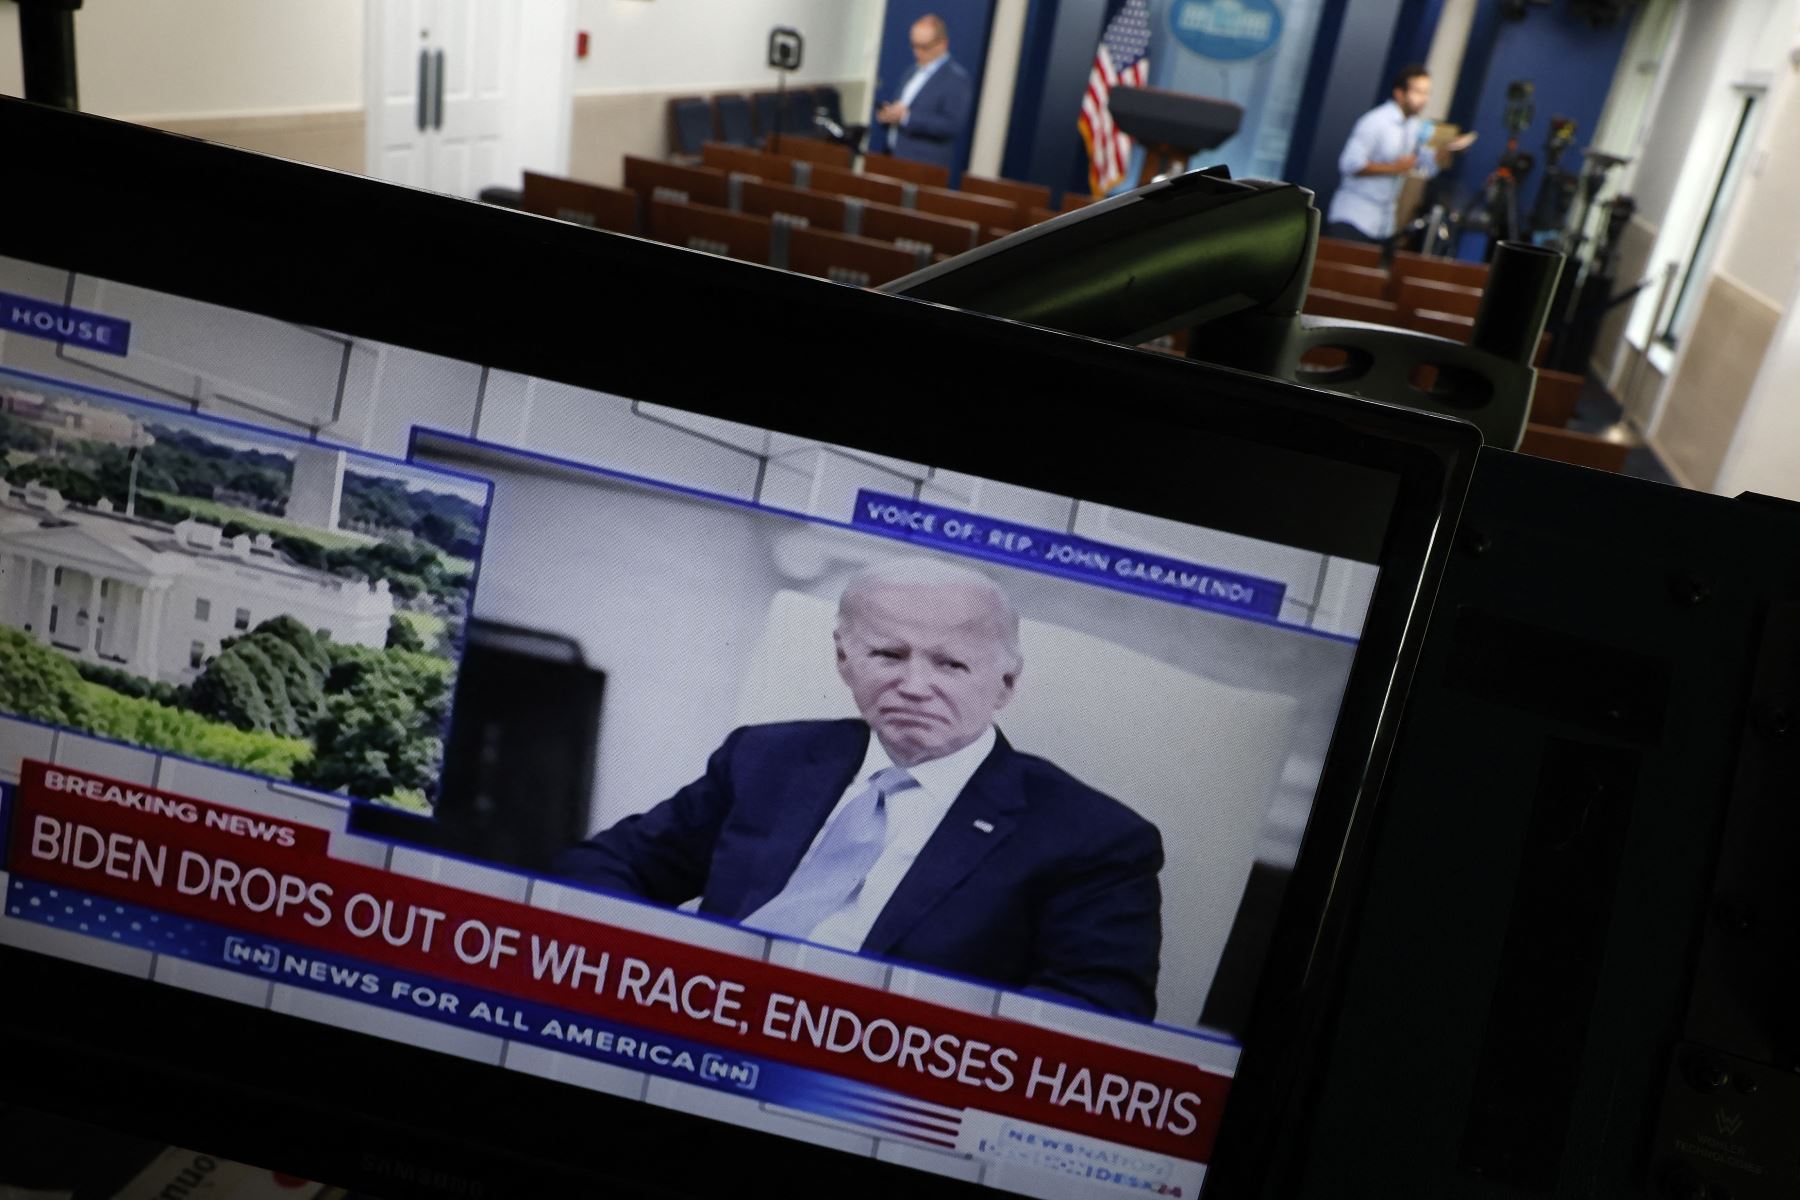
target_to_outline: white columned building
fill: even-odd
[[[240,635],[273,617],[287,615],[346,644],[383,646],[395,607],[386,581],[365,582],[298,565],[278,552],[267,535],[224,538],[219,527],[192,520],[170,527],[115,514],[105,502],[93,510],[70,508],[55,491],[33,486],[20,492],[0,488],[0,621],[71,657],[169,683],[190,681],[227,638]]]

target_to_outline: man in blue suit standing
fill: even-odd
[[[834,637],[837,667],[863,719],[803,721],[738,728],[711,757],[704,775],[646,813],[626,818],[561,856],[558,873],[598,887],[675,906],[699,896],[699,911],[769,932],[932,967],[1129,1016],[1153,1018],[1161,942],[1161,836],[1153,824],[1047,761],[1012,749],[992,721],[1011,698],[1022,670],[1016,613],[1002,590],[984,574],[933,559],[909,558],[869,567],[845,587]]]
[[[889,154],[941,166],[955,172],[957,143],[968,125],[974,103],[973,81],[967,71],[950,57],[947,27],[939,15],[927,14],[910,27],[910,41],[917,65],[904,79],[898,97],[880,105],[875,120],[888,128]]]

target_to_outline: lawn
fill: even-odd
[[[379,539],[367,535],[345,531],[330,531],[267,514],[214,501],[164,492],[145,492],[170,506],[183,509],[195,516],[219,524],[235,522],[247,528],[299,537],[312,541],[328,549],[356,547],[377,543]]]
[[[376,544],[380,538],[348,531],[327,531],[314,526],[287,521],[283,518],[214,501],[163,492],[144,492],[171,506],[184,509],[197,517],[220,524],[234,522],[249,528],[308,539],[327,549],[346,548]],[[446,570],[453,574],[468,575],[475,569],[473,560],[448,554],[440,550],[439,557]]]
[[[446,619],[438,614],[408,610],[398,610],[395,615],[410,625],[426,647],[435,647],[446,626]]]

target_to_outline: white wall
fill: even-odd
[[[1770,349],[1765,357],[1713,490],[1728,496],[1748,490],[1800,502],[1800,392],[1794,381],[1800,378],[1800,293],[1790,296]]]
[[[1789,72],[1785,57],[1791,45],[1796,0],[1736,0],[1732,3],[1684,4],[1672,52],[1673,60],[1646,134],[1642,158],[1631,168],[1627,189],[1638,202],[1640,219],[1659,230],[1647,273],[1659,277],[1666,263],[1684,259],[1692,248],[1730,144],[1743,95],[1732,85],[1750,80],[1773,81]],[[1647,289],[1634,307],[1629,335],[1636,344],[1643,345],[1657,297],[1655,289]],[[1758,137],[1766,147],[1772,136],[1792,138],[1791,132],[1777,129],[1778,122],[1763,120]],[[1754,186],[1750,179],[1739,190],[1739,202]],[[1716,271],[1727,259],[1721,253],[1711,263]]]
[[[996,0],[988,53],[984,67],[982,89],[977,108],[968,170],[976,175],[999,176],[1015,93],[1026,18],[1029,6],[1028,0]]]
[[[1767,83],[1754,148],[1739,184],[1738,196],[1715,261],[1717,268],[1779,307],[1794,291],[1800,262],[1800,220],[1795,217],[1794,200],[1800,196],[1800,83],[1788,54],[1800,47],[1800,6],[1783,2],[1758,31],[1747,77]]]
[[[574,62],[574,7],[570,0],[532,0],[520,10],[515,46],[508,146],[513,168],[565,176],[568,170],[571,117],[569,94]]]
[[[360,108],[363,102],[363,4],[358,0],[88,0],[76,16],[78,85],[83,110],[116,117],[232,115]]]
[[[1757,149],[1717,260],[1722,270],[1784,310],[1769,349],[1765,354],[1713,490],[1729,496],[1748,490],[1800,501],[1800,391],[1793,382],[1800,376],[1800,221],[1794,216],[1794,198],[1800,195],[1800,73],[1793,55],[1800,42],[1800,11],[1789,11],[1785,27],[1772,22],[1764,34],[1764,58],[1773,60],[1768,101]]]
[[[1432,79],[1432,96],[1425,115],[1438,120],[1446,119],[1466,53],[1477,6],[1476,0],[1445,0],[1425,64]]]
[[[782,24],[798,29],[805,38],[803,65],[790,82],[809,83],[865,78],[873,73],[884,0],[577,0],[576,28],[592,34],[591,56],[575,65],[574,89],[581,94],[691,89],[702,94],[712,89],[774,87],[776,73],[766,66],[766,43],[770,28]]]
[[[18,37],[18,11],[15,4],[0,2],[0,95],[19,96],[23,94],[23,84]]]

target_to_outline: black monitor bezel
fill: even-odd
[[[1466,424],[721,259],[8,100],[0,103],[10,180],[0,200],[0,254],[565,382],[1045,488],[1271,536],[1301,531],[1322,548],[1379,557],[1382,570],[1305,841],[1282,910],[1206,1194],[1247,1191],[1303,1091],[1355,903],[1375,792],[1480,439]],[[0,1009],[0,1060],[23,1097],[161,1138],[391,1194],[500,1194],[595,1183],[646,1193],[697,1193],[742,1183],[751,1163],[811,1187],[903,1195],[929,1182],[916,1172],[0,946],[0,977],[14,980]],[[972,406],[943,385],[955,370],[973,371],[976,386],[1025,398]],[[1357,490],[1372,504],[1391,477],[1393,510],[1383,531],[1341,499]],[[1127,426],[1165,434],[1134,443],[1131,463],[1097,457]],[[1274,477],[1288,486],[1269,512],[1241,501]],[[632,349],[628,360],[595,361],[606,337]],[[942,1194],[995,1194],[931,1176]],[[1208,452],[1203,473],[1192,459],[1169,458],[1178,446]],[[927,358],[928,371],[895,370],[906,353]],[[617,302],[618,279],[632,280],[629,302]],[[613,1134],[612,1152],[594,1143],[598,1128]]]

